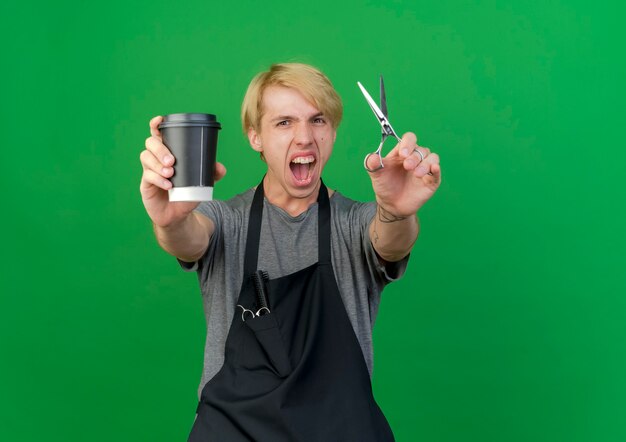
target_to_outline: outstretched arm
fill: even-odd
[[[389,262],[399,261],[409,254],[419,234],[418,211],[435,193],[441,182],[441,169],[438,155],[430,152],[428,148],[418,146],[415,134],[406,133],[392,151],[382,159],[384,168],[369,173],[376,197],[377,209],[370,225],[369,234],[374,248],[382,260]],[[374,169],[379,163],[378,155],[371,155],[368,159],[368,167]]]
[[[194,261],[200,258],[206,250],[215,227],[210,219],[193,211],[200,204],[196,202],[169,202],[168,191],[172,186],[170,179],[174,173],[175,158],[163,143],[158,127],[163,117],[154,117],[150,122],[151,135],[145,142],[146,149],[141,153],[140,158],[143,170],[140,186],[140,190],[144,206],[148,215],[152,220],[156,237],[158,242],[164,250],[184,261]],[[216,180],[221,179],[227,172],[222,164],[216,163]]]

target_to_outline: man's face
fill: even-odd
[[[269,191],[284,191],[291,198],[306,198],[314,194],[318,187],[321,173],[332,152],[336,134],[335,130],[326,116],[295,89],[279,86],[270,86],[263,93],[263,114],[260,126],[260,132],[250,129],[248,135],[252,148],[263,153],[268,169],[266,182],[270,185]]]

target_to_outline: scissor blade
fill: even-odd
[[[386,120],[385,116],[378,106],[374,101],[370,95],[360,82],[357,82],[357,83],[366,99],[372,110],[375,114],[381,124]]]
[[[388,117],[388,111],[387,107],[385,89],[384,84],[383,77],[384,76],[380,75],[380,107],[383,114],[387,119]]]

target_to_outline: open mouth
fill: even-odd
[[[309,155],[307,156],[302,156],[294,158],[290,163],[290,168],[293,175],[297,183],[302,184],[308,184],[311,180],[315,162],[315,159],[313,155]]]

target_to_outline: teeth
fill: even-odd
[[[313,162],[314,161],[314,157],[313,156],[310,156],[306,157],[298,157],[292,160],[292,163],[301,164],[308,164]]]

